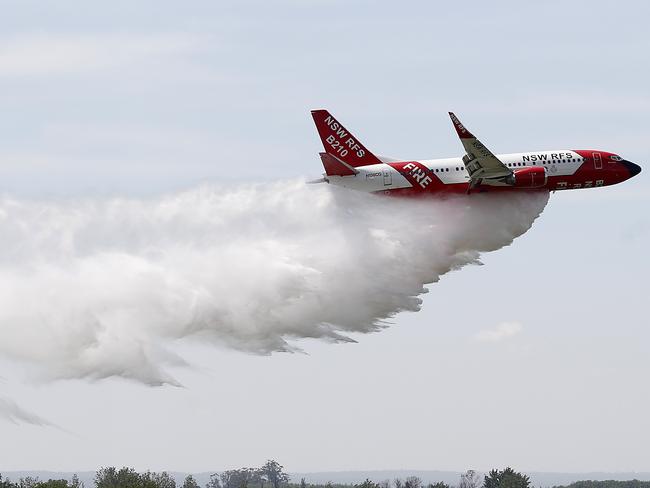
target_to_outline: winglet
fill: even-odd
[[[449,112],[449,115],[460,139],[469,139],[474,137],[469,130],[465,128],[465,127],[455,115],[453,112]]]
[[[381,161],[373,154],[354,136],[344,127],[326,110],[312,110],[311,113],[323,144],[325,151],[350,167],[354,167],[377,164],[381,164]]]

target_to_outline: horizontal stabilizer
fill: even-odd
[[[324,152],[321,152],[320,155],[325,171],[328,176],[349,176],[357,174],[359,170],[357,170],[336,157]]]
[[[328,183],[328,181],[327,179],[323,177],[324,178],[320,178],[306,181],[307,184],[313,184]]]

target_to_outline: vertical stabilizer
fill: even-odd
[[[373,154],[354,136],[344,127],[326,110],[314,110],[311,112],[326,153],[330,154],[347,165],[354,167],[376,164],[381,164],[381,161]]]

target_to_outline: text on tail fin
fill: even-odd
[[[350,166],[355,167],[375,164],[379,164],[382,162],[373,154],[354,136],[343,126],[326,110],[314,110],[311,112],[325,150],[325,151],[339,159]]]

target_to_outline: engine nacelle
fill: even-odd
[[[515,187],[522,188],[536,188],[543,187],[547,182],[547,177],[545,168],[540,166],[529,167],[515,170],[512,175],[506,179],[506,183]]]

